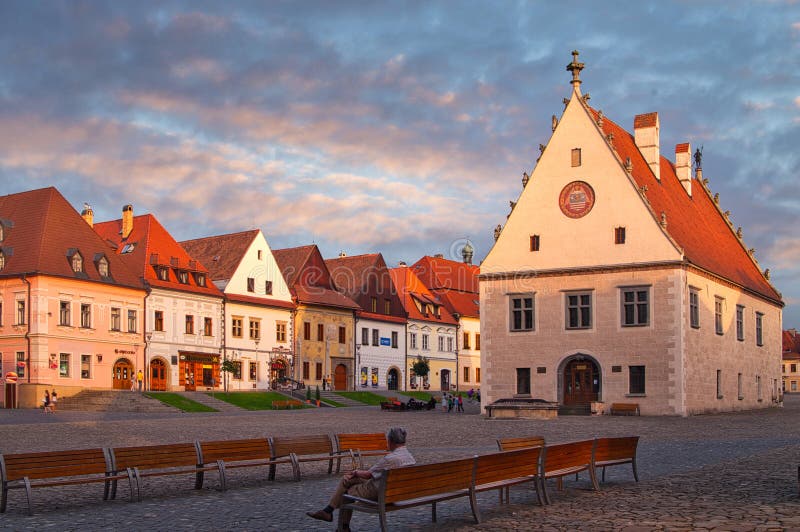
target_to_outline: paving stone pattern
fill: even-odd
[[[35,411],[0,411],[0,447],[4,452],[180,442],[195,439],[240,438],[266,435],[382,431],[397,424],[409,429],[409,447],[420,463],[495,451],[495,438],[539,434],[552,443],[602,436],[641,435],[638,460],[641,482],[635,483],[627,466],[610,469],[600,492],[589,491],[585,473],[579,481],[568,480],[564,492],[552,491],[553,505],[539,508],[530,488],[514,487],[510,505],[500,505],[494,491],[478,495],[484,523],[475,526],[464,500],[438,504],[438,525],[431,524],[429,506],[389,514],[391,530],[746,530],[800,530],[797,466],[800,461],[800,397],[788,397],[784,409],[689,417],[562,417],[552,421],[482,419],[471,406],[466,414],[431,412],[381,412],[378,407],[194,414],[157,414],[61,412],[47,416]],[[303,464],[303,481],[293,483],[288,468],[279,468],[276,482],[266,481],[266,468],[229,471],[228,492],[217,492],[217,476],[208,473],[204,490],[193,491],[193,478],[180,476],[144,480],[142,504],[128,502],[128,487],[121,483],[116,501],[102,501],[102,486],[80,486],[33,490],[35,515],[27,517],[23,490],[11,491],[8,512],[0,517],[0,527],[11,529],[106,530],[333,530],[335,526],[306,518],[305,512],[323,507],[338,478],[325,475],[325,465]],[[375,530],[379,527],[375,516],[355,515],[353,530]]]

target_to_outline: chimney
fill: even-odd
[[[680,182],[690,197],[692,196],[691,159],[691,150],[690,143],[682,143],[675,146],[675,162],[676,174]]]
[[[123,240],[128,238],[133,228],[133,208],[131,204],[128,204],[122,207],[122,222],[121,235]]]
[[[443,254],[439,253],[438,253],[434,255],[434,258],[441,259],[443,259]]]
[[[347,255],[345,251],[340,251],[339,255],[338,256],[339,258],[343,258],[347,257]]]
[[[399,261],[398,263],[398,267],[407,267],[407,263],[404,261]]]
[[[635,116],[634,121],[634,135],[635,143],[639,150],[650,167],[656,178],[660,182],[660,148],[659,133],[660,127],[659,122],[658,113],[654,112]]]
[[[84,203],[84,207],[81,212],[81,216],[86,222],[90,227],[93,227],[93,211],[89,203]]]

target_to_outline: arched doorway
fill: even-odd
[[[387,388],[390,390],[398,390],[399,374],[396,368],[391,368],[387,374]]]
[[[450,391],[450,370],[444,369],[440,371],[441,389],[443,391]]]
[[[155,391],[167,391],[167,366],[164,360],[159,358],[151,360],[150,367],[150,390]]]
[[[112,384],[113,389],[127,390],[131,390],[131,379],[134,375],[134,366],[127,358],[120,358],[114,364],[112,370],[113,371]]]
[[[563,372],[563,405],[573,405],[586,404],[598,400],[600,389],[600,372],[598,366],[591,358],[579,355],[566,362]]]
[[[334,374],[334,390],[347,390],[347,367],[343,364],[338,364],[335,369]]]
[[[288,364],[284,359],[277,358],[272,360],[270,364],[270,381],[272,389],[277,389],[280,382],[287,376],[287,372]]]

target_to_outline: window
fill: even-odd
[[[263,258],[263,250],[257,250],[257,260],[262,260]]]
[[[571,165],[572,167],[576,167],[581,166],[581,149],[579,148],[575,148],[571,150]]]
[[[233,379],[240,380],[242,379],[242,362],[240,361],[233,361],[234,368],[233,375]]]
[[[540,250],[540,235],[536,234],[535,235],[531,235],[530,238],[529,247],[531,252],[535,252]]]
[[[256,381],[257,379],[257,370],[258,366],[257,362],[252,361],[250,362],[249,363],[249,380],[252,381]]]
[[[0,327],[2,327],[3,323],[3,308],[2,301],[0,301]]]
[[[744,399],[743,392],[743,386],[742,373],[738,373],[737,376],[737,393],[739,401]]]
[[[480,368],[476,368],[475,371],[475,381],[476,383],[480,383],[480,380],[481,372]]]
[[[738,341],[744,341],[744,306],[740,305],[736,305],[736,333]]]
[[[377,311],[377,301],[378,303],[377,297],[371,297],[371,312],[376,313]]]
[[[205,287],[206,285],[206,276],[203,274],[198,273],[195,277],[195,281],[198,287]]]
[[[530,385],[530,368],[517,368],[516,371],[517,379],[516,394],[521,395],[530,395],[531,388]]]
[[[379,330],[377,329],[372,329],[372,345],[377,347],[380,343],[379,336]],[[341,338],[339,343],[345,343],[341,341]],[[340,339],[341,337],[341,333],[340,335]]]
[[[795,364],[790,364],[790,372],[792,373],[796,373],[797,369],[797,365]]]
[[[757,392],[757,399],[759,402],[762,401],[762,395],[761,376],[759,375],[756,376]]]
[[[247,278],[247,291],[253,293],[255,292],[255,278],[251,277]]]
[[[25,352],[16,352],[16,371],[19,378],[24,378],[26,374]]]
[[[315,376],[316,380],[321,380],[322,378],[322,363],[320,362],[316,362],[315,367]]]
[[[64,326],[70,326],[70,303],[67,301],[60,301],[59,310],[59,325]]]
[[[302,373],[302,377],[305,381],[306,380],[310,379],[310,363],[306,361],[303,362]]]
[[[417,349],[417,334],[415,333],[409,333],[409,338],[410,348],[413,349]]]
[[[243,317],[232,317],[231,326],[231,335],[235,338],[242,338],[243,334]]]
[[[273,289],[273,285],[272,281],[267,280],[269,281],[265,281],[265,294],[268,295],[272,295]]]
[[[464,332],[463,335],[463,348],[468,350],[471,349],[470,344],[470,333],[468,332]]]
[[[445,344],[445,338],[442,336],[438,336],[438,349],[440,352],[444,352]]]
[[[523,296],[514,296],[510,298],[511,314],[511,331],[532,331],[534,328],[534,298],[532,294]]]
[[[763,318],[764,314],[757,312],[756,315],[756,346],[763,346]]]
[[[468,367],[464,367],[463,370],[463,382],[466,383],[470,382],[470,368]]]
[[[592,301],[592,297],[591,293],[574,293],[566,295],[566,304],[567,308],[566,325],[566,329],[586,329],[591,328],[592,324],[591,307]]]
[[[132,253],[137,245],[134,243],[129,243],[124,245],[120,253],[125,254]]]
[[[91,355],[81,355],[81,379],[91,379]]]
[[[723,398],[722,389],[722,370],[717,370],[716,373],[716,394],[718,399],[722,399]]]
[[[71,262],[71,267],[74,273],[79,273],[83,272],[83,261],[80,253],[76,252],[72,255]]]
[[[24,325],[26,322],[26,315],[25,300],[18,300],[16,303],[16,325]]]
[[[109,267],[107,259],[105,257],[101,257],[97,263],[98,272],[100,276],[105,277],[109,277]]]
[[[188,334],[194,334],[194,316],[192,315],[185,315],[185,333]]]
[[[616,227],[614,231],[614,240],[615,244],[625,244],[626,232],[626,227]]]
[[[396,349],[397,347],[398,349],[398,341],[399,337],[398,332],[394,331],[391,334],[391,347]]]
[[[384,299],[384,314],[389,315],[391,312],[391,303],[390,299]]]
[[[137,328],[137,310],[128,310],[127,317],[128,315],[128,332],[136,332]]]
[[[630,288],[622,289],[622,326],[632,327],[633,326],[647,326],[649,323],[649,288],[645,287],[639,288]]]
[[[362,345],[369,345],[369,329],[367,328],[362,328],[362,337],[361,341]]]
[[[695,289],[690,289],[689,295],[690,317],[690,326],[694,328],[700,328],[699,315],[699,292]]]
[[[203,332],[204,336],[209,337],[213,336],[213,322],[212,318],[208,317],[204,317],[204,323]]]
[[[252,340],[260,340],[260,323],[261,323],[259,319],[249,318],[249,338]]]
[[[475,349],[476,351],[480,351],[480,333],[475,333]]]
[[[629,366],[629,394],[645,394],[645,366]]]
[[[425,350],[429,350],[429,335],[427,334],[422,334],[422,349]]]
[[[159,279],[160,280],[164,281],[168,281],[169,279],[169,270],[167,267],[159,266],[161,267],[157,267],[157,275]]]
[[[0,253],[0,270],[1,272],[4,268],[5,264],[5,256],[1,250]]]
[[[324,339],[324,324],[320,323],[317,326],[317,341],[323,341]]]
[[[715,297],[715,331],[717,335],[723,335],[723,309],[724,299],[720,297]]]
[[[338,339],[340,344],[345,344],[346,342],[346,327],[342,326],[340,326],[338,330]]]
[[[91,305],[85,303],[81,305],[80,312],[81,328],[91,328]]]
[[[70,355],[65,353],[60,353],[59,358],[59,377],[70,377]]]
[[[286,343],[287,333],[287,322],[276,322],[276,341],[279,343]]]
[[[113,331],[121,331],[121,309],[117,307],[112,307],[111,312],[110,329]]]
[[[155,311],[154,316],[154,330],[160,332],[164,332],[164,316],[163,311]]]
[[[304,329],[303,338],[305,340],[311,340],[311,323],[309,322],[304,322],[303,327],[304,325]]]
[[[448,352],[453,352],[453,339],[452,337],[449,337],[447,338]]]
[[[180,270],[181,271],[176,271],[176,276],[178,280],[179,283],[184,284],[188,284],[188,273],[189,272]]]

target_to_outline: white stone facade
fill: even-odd
[[[357,374],[356,390],[386,389],[402,390],[406,377],[406,343],[405,324],[358,318],[356,322],[356,354]]]

